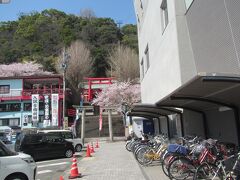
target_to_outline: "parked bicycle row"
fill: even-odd
[[[197,180],[204,179],[217,179],[240,180],[240,154],[235,144],[231,143],[226,143],[213,139],[203,139],[199,137],[181,137],[177,139],[169,141],[164,135],[160,135],[152,137],[147,137],[146,135],[141,138],[132,138],[126,142],[126,149],[134,154],[134,156],[139,163],[144,166],[148,166],[154,162],[158,162],[154,164],[158,164],[166,176],[170,179],[180,180],[189,179]]]

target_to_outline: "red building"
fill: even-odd
[[[0,77],[0,126],[12,126],[29,127],[36,126],[34,127],[55,126],[62,126],[63,115],[62,111],[63,103],[63,79],[62,75],[47,75],[42,76],[33,76],[11,77]]]

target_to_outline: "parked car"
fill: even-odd
[[[35,180],[36,176],[36,171],[37,167],[35,162],[31,156],[27,154],[14,152],[7,148],[5,144],[0,140],[0,179],[3,180]]]
[[[72,142],[74,146],[76,152],[80,152],[81,151],[83,146],[82,139],[74,137],[73,133],[69,130],[39,130],[38,133],[50,134],[54,134],[55,135],[63,138],[68,141]]]
[[[64,139],[60,137],[53,134],[27,134],[21,133],[17,138],[15,145],[15,150],[29,154],[36,160],[49,158],[58,157],[65,157],[69,158],[73,156],[74,152],[74,148],[72,142],[67,141]]]
[[[7,138],[7,133],[3,132],[0,132],[0,139],[10,150],[14,150],[14,146],[13,142],[9,140],[8,136]]]

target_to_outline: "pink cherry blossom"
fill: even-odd
[[[26,62],[28,63],[15,63],[7,65],[2,64],[1,66],[0,64],[0,77],[5,77],[22,76],[41,75],[47,75],[54,74],[51,72],[43,71],[43,69],[42,65],[31,62]]]
[[[101,107],[116,107],[118,111],[121,111],[121,108],[123,104],[128,106],[129,108],[133,105],[132,104],[140,102],[140,85],[138,84],[132,84],[129,82],[117,82],[111,85],[110,85],[102,90],[93,101],[93,104],[97,105]]]

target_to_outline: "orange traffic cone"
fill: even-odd
[[[86,157],[91,157],[91,154],[89,144],[87,146]]]
[[[95,152],[94,149],[93,143],[91,143],[91,153],[94,153]]]
[[[73,155],[73,159],[72,162],[73,162],[71,167],[71,171],[70,174],[69,179],[73,179],[81,177],[81,173],[78,172],[77,162],[76,157],[77,156]]]
[[[99,148],[99,147],[98,138],[96,143],[95,148]]]
[[[62,177],[61,175],[59,180],[64,180],[63,175]]]

